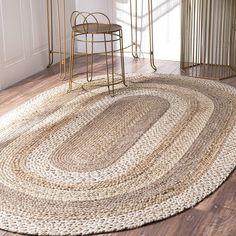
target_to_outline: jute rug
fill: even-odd
[[[232,171],[236,164],[236,89],[213,81],[201,80],[185,77],[157,75],[135,75],[128,78],[128,88],[118,87],[115,98],[109,96],[106,88],[94,88],[87,92],[77,90],[69,94],[65,93],[67,86],[62,86],[43,93],[11,112],[0,118],[0,229],[23,233],[49,235],[72,235],[96,233],[128,229],[166,218],[195,205],[218,188]]]

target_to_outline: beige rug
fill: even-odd
[[[41,94],[15,110],[0,118],[0,229],[22,233],[48,235],[77,235],[113,231],[132,228],[169,217],[195,205],[219,187],[236,166],[236,89],[213,81],[201,80],[185,77],[158,75],[153,75],[133,75],[128,78],[128,88],[119,87],[114,99],[107,95],[107,88],[95,88],[88,92],[76,91],[66,95],[66,86],[59,87]]]

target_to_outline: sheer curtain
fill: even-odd
[[[236,19],[236,0],[182,0],[181,21],[182,32],[181,47],[181,69],[191,69],[192,76],[205,77],[230,77],[234,73],[232,69],[236,70],[236,25],[235,27]],[[209,68],[206,70],[206,66],[211,67],[211,73],[209,76]]]

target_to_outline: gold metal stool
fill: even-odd
[[[73,77],[74,55],[75,54],[74,49],[75,41],[84,42],[86,47],[85,50],[86,50],[85,54],[86,58],[87,69],[86,73],[87,81],[91,83],[93,76],[93,66],[94,46],[95,43],[104,43],[104,51],[106,60],[107,82],[108,91],[111,96],[115,95],[114,88],[116,84],[123,83],[126,87],[125,80],[125,70],[124,59],[123,36],[122,27],[119,25],[110,23],[110,20],[105,14],[98,12],[91,13],[74,11],[71,16],[71,25],[72,29],[71,36],[71,43],[70,66],[69,89],[70,92],[72,90],[73,82]],[[120,52],[121,64],[121,81],[115,81],[114,56],[114,52]],[[109,68],[108,55],[111,54],[111,65],[112,69],[111,76],[111,80],[110,82]],[[119,49],[114,49],[114,43],[119,41]],[[91,66],[90,64],[91,71],[89,71],[89,55],[91,55]],[[91,43],[91,54],[88,53],[88,47]],[[108,47],[107,43],[111,43],[111,48],[108,52]],[[101,37],[98,39],[94,39],[98,35]],[[98,17],[102,18],[102,23],[98,18]],[[98,54],[103,54],[101,53],[95,53]]]

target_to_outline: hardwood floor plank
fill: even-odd
[[[1,230],[0,231],[0,236],[5,236],[6,232]]]
[[[193,235],[214,236],[235,236],[236,234],[235,219],[236,215],[236,211],[234,210],[229,209],[221,207],[214,209],[213,211],[206,214],[199,223],[198,227]],[[208,223],[206,225],[205,221],[206,222]]]
[[[234,171],[231,176],[229,180],[232,182],[236,183],[236,171]]]
[[[217,195],[217,197],[215,200],[215,205],[219,205],[221,207],[227,208],[232,210],[236,210],[236,186],[235,182],[227,181],[222,187]],[[236,223],[236,218],[235,219],[235,225]],[[223,194],[226,193],[228,194]],[[236,215],[234,216],[236,217]]]

